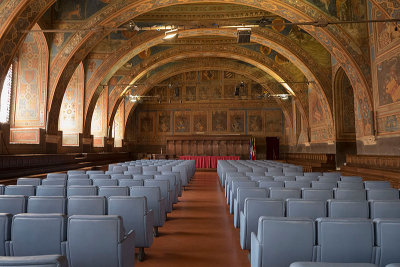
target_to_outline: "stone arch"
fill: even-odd
[[[26,143],[37,144],[40,142],[40,138],[38,129],[47,127],[46,126],[47,85],[49,52],[46,39],[43,33],[36,32],[27,34],[25,39],[18,52],[18,59],[15,65],[16,80],[13,93],[12,115],[10,119],[10,142],[15,143]],[[29,138],[25,139],[20,137],[24,132]],[[39,30],[41,28],[36,24],[33,29]]]
[[[289,78],[278,66],[274,66],[274,63],[270,62],[264,57],[258,55],[258,53],[254,53],[251,51],[247,51],[244,54],[243,48],[233,47],[235,48],[229,48],[225,47],[219,49],[215,46],[204,48],[204,51],[199,51],[198,47],[189,47],[192,49],[185,51],[180,50],[179,56],[173,48],[171,51],[166,50],[164,53],[165,60],[159,56],[152,58],[132,73],[132,78],[129,77],[120,80],[120,83],[124,84],[129,83],[133,78],[133,82],[144,76],[149,71],[157,67],[182,58],[205,57],[215,56],[225,58],[238,59],[258,67],[260,69],[264,72],[271,74],[275,79],[282,80],[288,80]],[[122,86],[120,90],[114,89],[109,98],[109,113],[110,117],[108,126],[111,125],[113,115],[115,114],[115,108],[119,103],[124,93]],[[307,118],[306,114],[303,108],[303,116]],[[85,128],[86,130],[91,126],[86,124]],[[86,118],[86,123],[89,123],[89,117]],[[282,93],[277,91],[271,93]],[[298,101],[296,97],[295,99],[296,103]],[[267,64],[270,67],[266,67]]]
[[[355,120],[355,111],[354,107],[355,103],[355,99],[352,86],[344,70],[340,66],[335,74],[333,82],[334,95],[335,111],[336,144],[336,158],[337,166],[339,166],[346,162],[346,154],[357,154]]]
[[[199,62],[197,58],[195,62],[183,62],[178,64],[161,75],[157,75],[157,77],[151,77],[145,81],[146,86],[140,89],[137,93],[140,94],[145,94],[149,90],[156,84],[168,78],[181,73],[190,71],[201,70],[224,70],[234,72],[245,76],[256,82],[261,84],[265,90],[274,93],[270,88],[268,88],[265,82],[265,73],[259,70],[255,72],[253,68],[248,66],[242,67],[245,65],[229,60],[225,59],[221,59],[217,61],[213,61],[208,59],[203,60]],[[278,105],[281,107],[283,112],[285,116],[285,120],[290,124],[292,123],[291,117],[291,105],[289,102],[283,103],[282,101],[278,101]],[[134,107],[133,102],[127,102],[125,109],[126,112],[125,117],[125,125]],[[114,114],[111,115],[109,126],[112,124]],[[122,101],[123,98],[120,98],[118,102]],[[113,109],[113,113],[116,111]]]
[[[353,85],[356,97],[360,100],[360,108],[363,114],[372,114],[373,110],[371,91],[371,81],[370,68],[362,68],[359,66],[369,66],[368,60],[363,55],[361,51],[358,47],[341,28],[332,25],[325,28],[319,28],[311,26],[302,26],[302,28],[308,32],[323,44],[337,59],[339,63],[343,66]],[[92,48],[110,32],[89,32],[85,34],[74,34],[60,52],[54,62],[56,69],[52,70],[50,80],[51,93],[49,115],[52,118],[58,114],[60,101],[59,92],[64,93],[68,81],[78,63],[83,60]],[[83,27],[103,26],[112,27],[120,25],[131,19],[133,14],[139,15],[158,8],[179,4],[191,3],[194,1],[184,0],[172,0],[167,2],[146,0],[140,2],[128,3],[125,7],[118,2],[111,4],[90,18],[90,20],[85,22]],[[227,0],[222,3],[230,3],[250,6],[271,12],[291,21],[326,20],[333,18],[324,13],[317,8],[308,3],[303,2],[294,2],[289,0],[253,2],[250,3],[246,0]],[[371,115],[367,118],[359,122],[363,124],[362,130],[358,134],[359,137],[371,135],[374,127],[374,123]],[[55,129],[50,128],[48,131],[51,135],[55,133]],[[72,55],[65,51],[73,51]],[[222,2],[213,0],[212,2]]]
[[[324,72],[310,56],[300,47],[289,39],[271,30],[255,30],[250,39],[256,43],[270,47],[275,50],[279,50],[284,55],[304,74],[309,81],[315,81],[320,91],[324,93],[331,109],[332,99],[330,87],[330,82],[325,78],[329,75]],[[85,115],[90,117],[99,96],[103,87],[99,87],[100,83],[104,83],[109,80],[115,71],[130,59],[142,51],[152,46],[162,43],[163,34],[155,32],[147,32],[136,36],[110,56],[96,71],[87,84],[87,91],[89,102],[86,108]],[[222,36],[235,37],[236,31],[231,29],[197,29],[195,30],[188,30],[180,32],[181,37],[189,37],[201,35],[217,35]]]

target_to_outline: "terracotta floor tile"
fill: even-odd
[[[243,251],[240,247],[239,236],[239,229],[233,228],[233,215],[230,216],[223,189],[219,184],[218,177],[215,172],[198,172],[180,199],[179,203],[174,206],[174,211],[168,215],[168,219],[164,226],[160,229],[160,237],[155,238],[154,242],[151,248],[146,250],[147,259],[143,262],[136,262],[136,266],[144,267],[149,266],[159,267],[186,266],[194,267],[201,266],[225,266],[229,267],[242,266],[246,267],[250,265],[247,254],[247,251]]]

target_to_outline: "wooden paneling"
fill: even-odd
[[[190,136],[173,136],[167,137],[167,154],[172,155],[180,156],[187,155],[197,155],[218,156],[239,155],[237,156],[247,157],[249,152],[249,142],[250,136],[244,135],[233,135],[235,136],[227,135],[192,135]]]
[[[0,178],[11,178],[49,172],[60,171],[89,166],[105,164],[110,163],[108,162],[124,161],[129,159],[129,153],[90,153],[80,154],[72,153],[70,154],[42,154],[20,155],[0,155]]]
[[[357,175],[362,177],[366,180],[383,180],[390,181],[392,186],[396,188],[400,188],[400,156],[390,156],[370,155],[366,156],[360,155],[346,155],[346,165],[341,167],[342,173],[346,175]]]
[[[329,171],[335,169],[335,154],[326,154],[320,153],[322,154],[308,153],[286,153],[283,158],[289,163],[295,164],[303,166],[303,170],[306,172],[317,171]]]

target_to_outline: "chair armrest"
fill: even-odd
[[[246,218],[243,211],[241,211],[240,214],[240,240],[241,248],[244,249],[249,249],[246,245],[246,240],[247,236],[246,235],[247,231]]]
[[[145,238],[147,247],[149,247],[152,245],[154,237],[153,232],[153,227],[155,226],[154,219],[154,212],[153,210],[149,210],[146,214],[144,220],[146,221],[144,222],[145,228]]]
[[[251,234],[251,266],[254,267],[261,267],[261,261],[262,247],[255,233],[253,231]]]
[[[135,234],[134,230],[130,230],[128,234],[124,236],[124,237],[120,242],[118,245],[119,261],[119,266],[133,266],[134,262],[135,254]]]

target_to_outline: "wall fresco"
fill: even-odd
[[[189,133],[190,131],[190,112],[188,112],[178,111],[174,113],[174,124],[175,122],[174,132],[178,134],[179,133]]]
[[[48,54],[47,43],[42,33],[30,33],[27,36],[19,52],[18,69],[18,75],[15,88],[14,100],[15,104],[15,109],[12,126],[17,128],[26,127],[35,127],[44,128],[46,121],[47,84]]]
[[[167,133],[171,132],[171,112],[169,111],[158,112],[158,126],[157,128],[158,132],[163,133]]]
[[[62,1],[58,0],[54,5],[55,20],[83,20],[88,18],[107,5],[111,0],[74,0]]]
[[[125,105],[125,101],[121,101],[114,118],[114,120],[112,128],[112,136],[114,139],[114,146],[117,147],[122,147],[122,141],[124,138],[124,120],[125,122],[124,116],[125,112],[124,111]]]
[[[194,112],[193,115],[193,132],[196,133],[203,133],[208,131],[207,122],[207,113],[205,112]]]
[[[226,132],[227,130],[227,111],[213,111],[212,114],[212,131],[215,132]]]
[[[229,114],[229,121],[230,127],[229,131],[233,133],[244,133],[245,131],[245,113],[242,111],[230,111]]]
[[[398,102],[400,101],[400,54],[389,59],[385,60],[377,65],[378,90],[379,94],[379,105],[381,106]]]
[[[283,123],[282,119],[282,115],[283,115],[281,110],[268,110],[266,111],[265,112],[265,119],[266,125],[265,130],[267,134],[275,136],[278,135],[282,134],[282,127],[283,127],[282,123]]]
[[[80,144],[73,141],[78,139],[71,136],[79,136],[79,133],[82,133],[83,127],[83,108],[84,86],[84,73],[83,64],[81,63],[76,70],[69,83],[64,95],[60,111],[59,121],[58,125],[59,131],[63,131],[63,136],[66,135],[66,136],[63,140],[63,145],[76,146]]]
[[[103,137],[107,136],[107,93],[104,89],[103,91],[99,97],[94,110],[93,113],[91,127],[91,134],[95,137]]]

